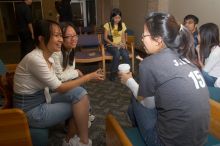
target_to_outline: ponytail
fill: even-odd
[[[192,62],[194,64],[198,66],[197,59],[196,51],[194,47],[194,42],[192,34],[188,31],[189,30],[182,25],[183,24],[179,25],[173,16],[169,14],[163,13],[153,13],[155,12],[151,13],[149,17],[145,19],[145,24],[147,27],[152,39],[154,39],[158,37],[161,37],[166,46],[172,50],[176,51],[179,55],[180,58],[186,58]]]

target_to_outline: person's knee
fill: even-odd
[[[126,63],[130,64],[130,59],[128,55],[124,56],[123,57],[123,61],[124,59]]]
[[[117,50],[113,56],[114,57],[118,59],[120,58],[120,52],[118,51]]]
[[[121,54],[124,59],[129,59],[129,52],[128,54],[127,50],[123,49],[122,51],[121,49]]]
[[[89,105],[89,97],[87,93],[86,95],[82,96],[80,100],[79,99],[79,103],[86,105],[90,106]]]

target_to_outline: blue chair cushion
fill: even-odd
[[[78,52],[80,51],[75,52],[75,58],[78,59],[91,59],[99,57],[102,57],[102,55],[100,51],[96,50],[92,51],[86,52]]]
[[[98,39],[98,35],[96,34],[92,34],[88,35],[87,34],[83,35],[79,35],[77,47],[78,46],[87,48],[88,47],[96,47],[100,44]]]
[[[6,71],[6,68],[4,64],[0,58],[0,75],[5,75]]]
[[[126,33],[129,35],[134,35],[134,31],[130,29],[127,28]]]
[[[207,142],[205,146],[220,146],[220,140],[219,140],[210,134],[209,133]]]
[[[146,146],[143,139],[142,138],[137,128],[124,128],[124,130],[127,136],[130,140],[131,141],[133,146]],[[210,134],[209,133],[207,142],[205,146],[220,146],[220,140],[219,140]]]
[[[208,87],[208,88],[210,95],[211,99],[216,100],[214,101],[220,102],[220,88],[212,87]]]
[[[143,139],[142,138],[142,137],[139,132],[137,128],[123,128],[127,136],[130,140],[133,146],[146,146],[146,144],[145,144]]]
[[[30,130],[32,141],[33,146],[47,146],[48,142],[48,131],[50,131],[46,128],[34,128],[30,127]]]

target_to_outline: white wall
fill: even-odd
[[[158,3],[157,10],[163,12],[168,12],[174,15],[178,22],[181,23],[183,22],[183,18],[188,14],[192,14],[196,15],[199,19],[199,26],[205,23],[210,22],[216,23],[220,28],[220,0],[158,0]],[[154,1],[152,0],[119,0],[119,7],[122,11],[123,19],[129,28],[131,28],[135,33],[136,39],[139,40],[137,43],[139,43],[141,39],[140,36],[143,31],[144,18],[151,8],[152,8],[150,4]],[[116,3],[117,0],[112,0]],[[153,10],[156,9],[157,8],[153,8]]]
[[[167,6],[169,12],[174,15],[179,22],[182,22],[184,17],[189,14],[193,14],[197,16],[199,19],[199,26],[205,23],[210,22],[216,23],[220,28],[220,0],[169,0],[168,4],[168,8]]]
[[[119,0],[119,7],[122,12],[122,18],[123,20],[126,24],[128,28],[134,31],[134,35],[136,36],[136,45],[140,45],[141,37],[142,32],[143,34],[143,29],[144,19],[147,13],[147,0]]]

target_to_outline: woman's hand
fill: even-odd
[[[90,80],[104,80],[104,74],[102,69],[100,69],[96,70],[96,71],[89,74],[90,78]]]
[[[120,44],[113,44],[111,45],[117,48],[120,49],[120,48],[127,49],[127,45],[123,43],[118,43]]]
[[[119,75],[120,81],[122,84],[126,84],[126,83],[129,78],[132,78],[132,73],[131,72],[127,73],[120,73],[119,71]]]
[[[119,49],[120,48],[127,49],[127,44],[126,43],[122,43],[122,42],[118,44]]]
[[[143,61],[143,58],[138,55],[137,54],[136,59],[138,59],[139,61]]]
[[[78,72],[78,77],[82,77],[83,75],[83,73],[78,69],[75,70]]]
[[[118,48],[120,48],[120,45],[118,44],[112,43],[112,46]]]
[[[127,44],[125,43],[121,43],[121,45],[123,49],[127,49]]]

